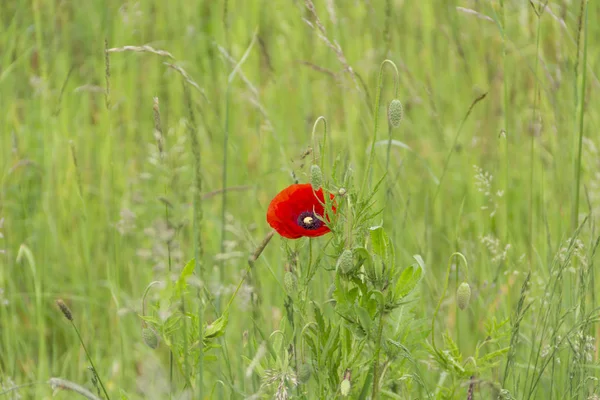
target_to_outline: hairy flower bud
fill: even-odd
[[[310,170],[310,182],[313,189],[314,190],[318,190],[322,185],[323,175],[322,177],[322,172],[319,166],[315,164],[312,164]]]
[[[336,270],[344,274],[350,273],[354,268],[354,264],[352,250],[347,249],[342,252],[339,258],[336,265]]]
[[[291,295],[296,293],[297,289],[297,277],[292,272],[288,271],[287,271],[284,276],[284,281],[283,281],[286,292]]]
[[[152,349],[156,349],[158,346],[159,342],[159,338],[157,334],[153,329],[147,327],[142,329],[142,337],[145,344]]]
[[[457,295],[456,293],[458,307],[462,310],[466,309],[468,307],[470,300],[471,294],[471,290],[470,285],[466,282],[462,282],[459,286],[457,290]]]
[[[395,99],[391,101],[391,102],[388,108],[388,117],[390,125],[395,128],[399,126],[401,121],[403,117],[403,108],[402,104],[399,100]]]

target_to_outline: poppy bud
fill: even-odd
[[[158,347],[159,341],[159,340],[158,336],[154,330],[150,328],[143,328],[142,331],[142,337],[145,344],[152,349],[156,349]]]
[[[299,382],[302,383],[307,383],[311,376],[311,369],[310,365],[305,363],[298,366],[297,377]]]
[[[297,289],[297,279],[295,275],[291,272],[289,271],[285,273],[284,278],[284,287],[287,293],[291,295],[296,293]]]
[[[319,166],[315,164],[312,164],[310,170],[310,182],[313,189],[313,190],[317,190],[321,187],[323,178],[322,176],[322,172]]]
[[[345,196],[347,192],[345,188],[344,189],[343,187],[338,190],[338,195],[342,197]]]
[[[354,266],[353,255],[351,250],[347,249],[342,252],[337,262],[336,270],[344,274],[348,274],[353,270]]]
[[[458,307],[462,310],[466,309],[468,307],[471,295],[471,290],[470,286],[467,282],[463,282],[458,286],[456,297],[457,295],[457,301]]]
[[[393,99],[389,105],[388,110],[388,117],[390,125],[395,128],[399,126],[403,116],[403,108],[402,103],[397,99]]]

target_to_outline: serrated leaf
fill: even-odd
[[[218,337],[223,335],[227,326],[228,322],[228,311],[225,311],[220,317],[211,324],[207,326],[204,335],[204,339],[210,339]]]
[[[328,361],[332,359],[333,352],[340,347],[339,344],[339,332],[340,328],[338,324],[333,330],[329,336],[329,339],[326,344],[323,350],[323,355],[324,359]]]
[[[372,324],[371,316],[370,315],[368,311],[364,308],[356,304],[355,309],[355,310],[361,325],[366,332],[370,332]]]
[[[373,268],[373,260],[371,255],[367,249],[363,247],[357,247],[353,249],[353,256],[357,261],[357,265],[359,268],[364,265],[364,267],[368,274],[372,274]]]
[[[319,331],[324,333],[326,331],[325,322],[321,311],[319,306],[314,302],[313,303],[314,312],[315,316],[315,319],[319,328]]]
[[[376,226],[370,228],[370,234],[373,251],[376,254],[382,259],[384,263],[390,270],[394,271],[394,249],[389,237],[382,226]]]
[[[195,266],[195,259],[191,259],[184,267],[176,283],[176,297],[180,297],[183,292],[187,286],[187,279],[193,274]]]
[[[370,234],[373,252],[383,258],[386,256],[387,251],[387,247],[389,243],[389,239],[382,226],[376,226],[370,228]]]
[[[423,269],[419,266],[409,266],[403,270],[395,284],[394,293],[397,300],[402,299],[412,292],[421,279]]]

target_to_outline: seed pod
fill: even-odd
[[[337,262],[336,270],[344,274],[351,273],[354,268],[354,264],[352,250],[347,249],[342,252]]]
[[[315,164],[312,164],[310,170],[310,182],[312,187],[315,191],[321,188],[323,179],[322,172],[319,166]]]
[[[301,384],[308,382],[311,376],[312,371],[310,365],[306,363],[305,363],[298,366],[298,370],[297,374],[298,380]]]
[[[397,99],[393,99],[389,105],[388,110],[388,117],[390,125],[395,128],[399,126],[401,121],[403,117],[403,108],[402,103]]]
[[[289,271],[285,273],[284,278],[284,287],[287,293],[291,295],[296,293],[297,289],[297,277],[291,272]]]
[[[145,344],[152,349],[156,349],[158,346],[159,342],[159,338],[157,334],[153,329],[149,328],[143,328],[142,331],[142,337]]]
[[[471,290],[470,285],[466,282],[462,282],[459,286],[457,290],[457,295],[456,293],[458,307],[462,310],[466,309],[468,307],[470,300],[471,294]]]

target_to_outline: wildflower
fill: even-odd
[[[309,237],[314,237],[321,236],[331,231],[324,221],[324,197],[322,188],[314,192],[310,184],[295,184],[288,187],[275,196],[269,206],[267,213],[267,222],[282,236],[291,239],[296,239],[304,236]],[[333,199],[333,194],[330,194],[330,198]],[[335,206],[333,210],[335,213]]]

